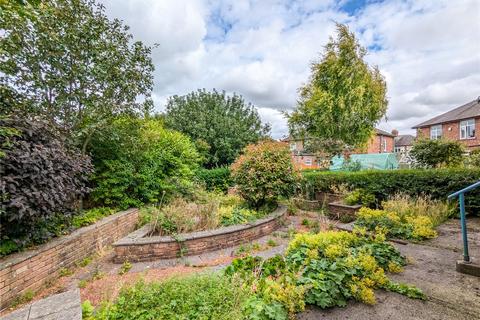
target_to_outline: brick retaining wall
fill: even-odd
[[[46,282],[57,277],[59,269],[73,267],[78,262],[95,253],[104,247],[123,237],[134,229],[138,219],[138,209],[132,209],[120,212],[105,218],[92,225],[76,230],[70,234],[53,240],[32,250],[18,253],[0,259],[0,309],[6,308],[13,299],[29,290],[36,291]]]
[[[150,233],[151,227],[147,225],[125,237],[114,244],[115,252],[114,262],[119,263],[126,261],[134,262],[173,258],[178,257],[180,253],[187,255],[193,255],[220,249],[229,247],[254,240],[271,233],[280,227],[283,223],[283,219],[286,214],[287,210],[286,206],[281,206],[266,218],[257,220],[251,224],[230,226],[212,230],[189,233],[180,235],[175,239],[169,236],[160,236],[146,237]]]

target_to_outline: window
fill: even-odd
[[[401,153],[402,151],[402,147],[395,147],[394,150],[395,153]]]
[[[475,137],[475,119],[469,119],[460,122],[460,139],[471,139]]]
[[[310,158],[306,158],[304,162],[305,162],[305,165],[310,166],[312,165],[312,160]]]
[[[442,137],[442,125],[435,125],[430,127],[430,139],[434,140],[439,139]]]
[[[292,143],[290,143],[290,149],[291,151],[295,151],[296,149],[296,143],[294,142]]]
[[[383,137],[382,145],[383,151],[383,152],[387,152],[387,141],[385,137]]]

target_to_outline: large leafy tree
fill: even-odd
[[[337,24],[337,37],[330,39],[320,60],[312,63],[310,81],[299,89],[300,95],[297,108],[288,117],[291,136],[309,138],[310,147],[336,153],[348,147],[353,148],[364,145],[372,135],[375,125],[385,114],[387,109],[386,84],[377,67],[370,67],[364,60],[366,50],[360,46],[353,33],[345,25]]]
[[[85,152],[92,134],[110,120],[119,114],[143,114],[151,108],[150,96],[153,85],[153,65],[150,57],[151,49],[140,42],[133,42],[127,27],[118,20],[108,20],[103,7],[92,0],[53,0],[34,5],[26,1],[22,7],[2,4],[0,19],[0,28],[3,34],[0,40],[0,70],[1,74],[0,89],[21,103],[9,104],[10,110],[2,104],[1,112],[39,116],[60,127],[69,138]]]
[[[174,96],[169,99],[166,110],[165,122],[167,126],[184,133],[192,138],[200,152],[205,156],[205,167],[213,167],[231,164],[246,145],[257,142],[261,138],[266,136],[270,129],[268,125],[262,125],[259,115],[254,106],[245,102],[241,95],[234,94],[230,97],[224,92],[213,91],[209,92],[203,89],[183,96]]]

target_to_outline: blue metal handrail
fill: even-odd
[[[467,192],[472,190],[480,186],[480,181],[479,181],[467,187],[449,195],[447,199],[449,200],[454,198],[458,196],[459,199],[460,209],[461,226],[463,242],[464,250],[463,249],[464,262],[470,262],[468,247],[468,243],[466,223],[465,202],[465,198],[464,194]]]

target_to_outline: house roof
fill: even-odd
[[[395,135],[393,135],[393,134],[383,130],[376,128],[375,127],[375,131],[377,135],[382,135],[391,137],[395,137]]]
[[[456,121],[464,119],[480,117],[480,96],[478,98],[463,105],[447,112],[439,115],[431,119],[421,123],[412,128],[419,128],[428,126],[432,125]]]
[[[395,138],[395,146],[409,146],[413,145],[414,139],[415,141],[415,136],[411,135],[400,135],[396,137]]]

